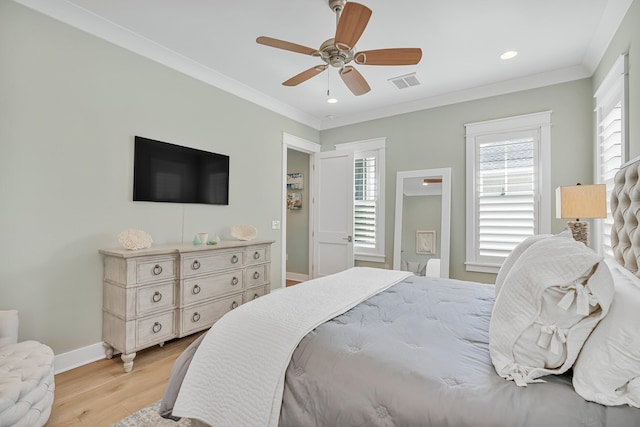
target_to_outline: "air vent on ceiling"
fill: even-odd
[[[399,90],[404,89],[415,86],[420,85],[419,81],[415,75],[416,73],[409,74],[393,78],[388,80],[390,82]]]

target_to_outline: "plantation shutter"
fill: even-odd
[[[476,189],[475,207],[477,220],[476,235],[478,262],[501,263],[516,246],[527,237],[536,233],[537,185],[538,131],[527,131],[477,137],[475,176]]]
[[[611,233],[613,222],[610,204],[611,194],[613,190],[615,175],[625,161],[626,85],[625,77],[627,66],[627,55],[621,55],[612,67],[596,92],[594,96],[596,100],[596,119],[597,123],[596,136],[596,171],[595,182],[606,185],[607,214],[606,218],[596,220],[596,247],[602,255],[613,257],[613,253],[611,245]]]
[[[361,157],[355,159],[354,196],[354,241],[356,246],[367,248],[376,248],[376,211],[378,196],[377,157],[374,155]]]
[[[620,101],[610,109],[598,123],[599,139],[599,182],[606,185],[606,201],[610,200],[614,184],[614,176],[619,169],[623,162],[622,113],[622,102]],[[613,253],[611,243],[611,231],[613,224],[613,219],[610,204],[607,202],[607,217],[603,219],[601,223],[600,240],[603,253],[613,257]]]

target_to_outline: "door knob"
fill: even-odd
[[[351,235],[347,236],[346,238],[342,238],[343,240],[347,240],[348,242],[352,242],[352,240],[353,240]]]

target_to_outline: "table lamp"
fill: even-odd
[[[607,218],[606,203],[606,184],[584,185],[578,184],[573,186],[561,186],[556,189],[556,217],[565,219],[568,218],[575,218],[575,221],[568,221],[567,224],[572,231],[574,239],[588,245],[589,231],[589,223],[586,221],[581,221],[580,218]]]

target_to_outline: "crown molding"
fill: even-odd
[[[325,130],[406,113],[547,86],[590,77],[594,72],[633,0],[610,0],[583,60],[583,65],[576,66],[544,73],[433,96],[414,101],[330,119],[313,116],[256,90],[146,38],[128,29],[95,14],[66,0],[12,0],[64,23],[121,47],[267,109],[290,119],[306,125],[316,130]]]
[[[433,108],[470,101],[501,95],[558,84],[590,77],[591,73],[581,65],[567,68],[511,80],[434,96],[407,103],[389,106],[384,108],[337,118],[322,120],[321,131],[347,125]]]
[[[115,23],[97,15],[66,0],[13,0],[13,1],[73,27],[121,47],[234,95],[274,112],[318,130],[320,126],[320,120],[289,105],[270,97],[218,72],[161,45]]]
[[[583,63],[590,73],[594,73],[617,31],[629,8],[634,0],[609,0],[601,19],[583,59]]]

